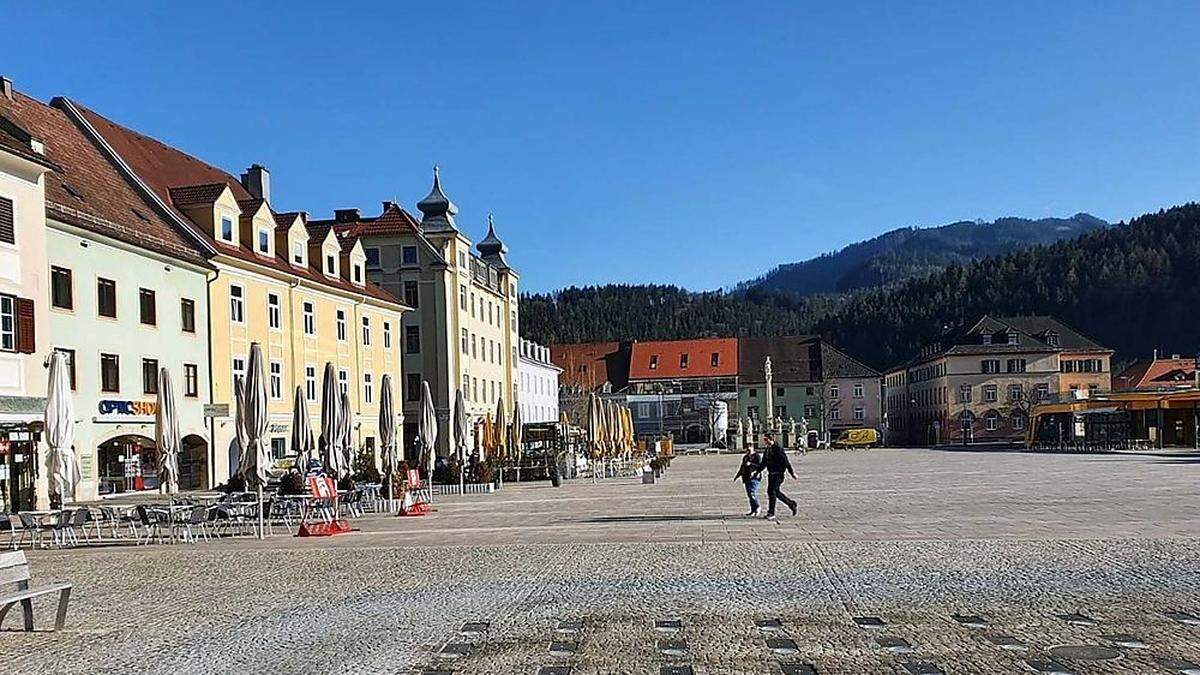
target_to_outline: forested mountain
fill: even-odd
[[[1092,230],[1076,239],[1026,249],[965,264],[953,264],[937,272],[884,287],[803,298],[754,290],[744,293],[691,293],[671,286],[612,286],[568,289],[553,295],[525,296],[522,300],[522,331],[525,336],[545,343],[624,339],[667,339],[706,336],[763,335],[814,332],[829,335],[838,346],[871,365],[884,369],[912,355],[922,343],[937,336],[945,327],[983,315],[1051,314],[1116,351],[1123,358],[1143,357],[1154,349],[1195,355],[1200,345],[1200,206],[1190,204],[1136,218],[1127,225]]]
[[[1032,246],[1073,238],[1090,231],[1109,226],[1106,222],[1083,212],[1069,218],[1046,218],[1035,220],[1019,218],[1004,218],[991,222],[962,221],[932,228],[900,228],[806,261],[781,265],[759,278],[739,285],[737,290],[779,291],[804,295],[846,291],[889,284],[906,279],[930,274],[955,263],[962,264]]]

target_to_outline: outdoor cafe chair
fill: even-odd
[[[18,536],[23,536],[23,527],[18,519],[14,521],[14,516],[6,513],[4,518],[0,523],[0,531],[7,531],[9,535],[8,547],[14,549],[18,549]]]
[[[179,523],[183,540],[195,542],[199,540],[196,533],[198,531],[200,535],[208,542],[209,536],[207,529],[208,509],[201,505],[195,505],[188,513],[188,517]]]
[[[86,527],[91,519],[90,509],[85,506],[76,509],[68,514],[65,510],[60,518],[62,533],[64,537],[63,543],[66,544],[68,540],[75,545],[80,543],[79,534],[83,534],[83,542],[90,543]]]
[[[27,534],[29,537],[31,546],[40,547],[44,545],[44,537],[47,530],[38,520],[28,513],[19,513],[18,517],[22,527],[22,532],[17,544],[18,548],[23,543]]]
[[[77,537],[73,537],[74,519],[78,509],[62,509],[53,520],[49,526],[52,536],[52,544],[59,546],[66,546],[73,541],[77,541]]]
[[[146,505],[138,505],[136,508],[137,517],[144,531],[144,535],[138,537],[137,545],[149,544],[151,537],[154,537],[158,543],[162,543],[162,538],[163,534],[161,529],[162,519],[160,511],[149,509]]]

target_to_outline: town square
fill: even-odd
[[[1200,135],[1195,3],[710,2],[276,3],[17,3],[4,7],[0,71],[0,673],[336,673],[586,675],[1128,673],[1200,675]]]

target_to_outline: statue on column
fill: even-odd
[[[768,355],[765,359],[763,370],[765,378],[765,388],[766,392],[765,399],[765,407],[763,417],[765,427],[769,427],[775,416],[774,399],[773,376],[771,359]]]
[[[800,423],[800,440],[799,447],[802,448],[807,449],[808,441],[808,421],[806,417],[802,416]]]

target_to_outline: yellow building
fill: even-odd
[[[366,281],[366,256],[358,238],[340,236],[327,227],[308,227],[304,213],[279,213],[272,209],[269,172],[255,164],[240,179],[183,152],[114,123],[76,104],[78,122],[142,194],[148,206],[168,217],[202,244],[215,271],[208,282],[209,332],[211,458],[208,469],[210,487],[226,481],[237,465],[234,423],[234,382],[244,374],[250,345],[256,341],[263,346],[269,401],[271,450],[277,459],[287,455],[295,387],[305,389],[314,433],[319,433],[321,383],[326,363],[332,363],[352,405],[352,443],[356,451],[372,451],[378,463],[378,406],[383,375],[392,375],[394,397],[400,396],[400,322],[405,306],[391,294]]]

